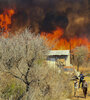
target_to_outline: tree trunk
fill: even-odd
[[[30,91],[29,90],[29,84],[27,84],[26,87],[26,92]]]
[[[20,96],[19,96],[17,100],[22,100],[22,99],[24,96],[29,90],[29,84],[26,84],[26,91]]]
[[[19,96],[17,100],[22,100],[22,99],[26,93],[25,91],[21,96]]]

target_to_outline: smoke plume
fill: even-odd
[[[6,9],[11,9],[11,8],[15,10],[15,14],[13,15],[12,20],[13,21],[11,27],[12,30],[16,30],[27,26],[31,27],[33,31],[38,32],[44,31],[45,32],[51,32],[57,28],[55,27],[60,27],[64,29],[65,30],[64,35],[64,36],[68,38],[76,36],[80,37],[84,36],[88,36],[86,37],[90,38],[90,33],[89,35],[90,30],[89,25],[90,27],[90,18],[89,20],[90,14],[90,9],[89,4],[90,6],[90,1],[88,0],[0,0],[0,13],[3,13],[3,10]]]

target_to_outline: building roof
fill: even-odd
[[[48,54],[49,56],[52,55],[50,56],[57,55],[70,55],[70,50],[50,50]]]

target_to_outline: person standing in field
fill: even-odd
[[[74,96],[76,96],[76,93],[78,89],[78,84],[77,80],[75,81],[74,82]]]
[[[79,83],[79,87],[80,89],[80,85],[83,81],[85,76],[84,76],[82,72],[81,73],[79,76],[80,78]]]
[[[86,81],[84,79],[82,85],[84,97],[86,98],[87,92],[87,88],[88,86]]]

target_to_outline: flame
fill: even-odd
[[[82,38],[78,37],[74,37],[68,40],[65,38],[63,38],[64,30],[60,28],[57,27],[57,29],[51,33],[49,33],[41,32],[41,35],[44,39],[48,39],[48,44],[49,42],[48,46],[51,47],[52,47],[53,50],[68,50],[76,48],[75,47],[83,45],[87,47],[89,50],[90,52],[90,41],[85,37]]]
[[[12,21],[11,23],[11,18],[14,13],[15,13],[13,9],[8,9],[10,10],[4,10],[3,14],[0,14],[0,28],[2,32],[3,30],[3,36],[4,34],[6,38],[8,36],[9,26],[10,24],[11,26]]]
[[[85,37],[82,38],[78,37],[74,37],[69,40],[67,40],[67,39],[63,37],[64,31],[64,30],[58,27],[57,28],[57,29],[51,33],[49,33],[41,32],[41,35],[45,40],[47,37],[48,41],[49,44],[48,45],[50,48],[51,46],[53,50],[65,50],[72,49],[78,46],[84,45],[84,46],[88,47],[88,48],[90,52],[90,41]],[[7,38],[9,34],[8,33],[10,29],[10,27],[9,27],[12,23],[12,19],[11,21],[13,14],[14,16],[15,12],[13,9],[9,9],[8,11],[6,8],[2,14],[0,14],[0,34],[2,32],[1,36],[2,35],[5,35],[3,36]]]

